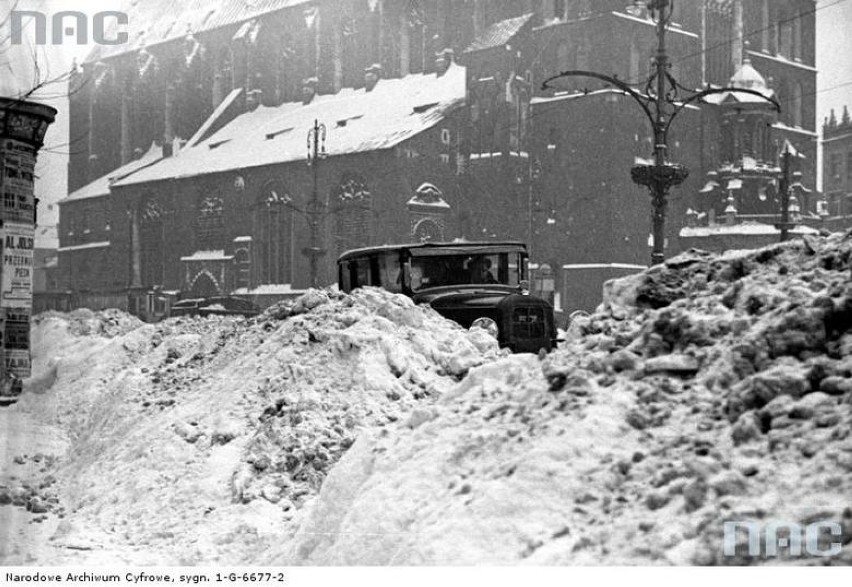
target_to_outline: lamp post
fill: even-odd
[[[779,182],[779,195],[781,207],[781,221],[774,226],[780,231],[780,243],[789,239],[789,230],[795,226],[797,222],[791,221],[790,212],[790,204],[792,196],[790,186],[790,172],[791,158],[794,154],[790,152],[790,147],[789,143],[785,142],[784,149],[781,154],[781,170]]]
[[[643,91],[636,90],[629,84],[615,77],[589,71],[573,70],[562,72],[545,80],[541,89],[551,89],[550,83],[559,78],[578,76],[598,79],[617,88],[633,98],[640,106],[651,124],[654,140],[653,162],[634,165],[631,169],[631,178],[635,183],[648,187],[652,197],[653,220],[652,225],[653,240],[652,265],[664,262],[665,216],[668,195],[671,187],[681,184],[689,176],[686,166],[668,161],[668,133],[673,121],[688,105],[709,95],[736,92],[752,94],[770,102],[780,111],[780,107],[776,101],[755,90],[728,87],[718,88],[707,87],[701,91],[685,96],[680,95],[681,90],[689,91],[678,83],[669,71],[670,65],[666,47],[666,31],[672,17],[674,0],[648,0],[647,7],[656,27],[658,43],[654,66],[654,72],[644,83]]]
[[[327,156],[325,145],[327,132],[325,125],[315,120],[313,128],[308,131],[307,140],[308,153],[307,158],[308,165],[312,167],[313,175],[312,197],[308,203],[307,214],[310,231],[310,245],[302,250],[303,254],[309,258],[310,264],[310,283],[313,288],[318,287],[318,267],[319,259],[326,254],[326,250],[322,247],[320,242],[319,227],[320,221],[323,216],[323,205],[319,197],[318,184],[319,161]]]

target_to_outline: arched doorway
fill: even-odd
[[[190,291],[192,297],[202,298],[214,296],[220,294],[218,286],[210,274],[205,271],[197,275],[193,283]]]

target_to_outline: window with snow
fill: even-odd
[[[220,50],[219,57],[218,70],[216,74],[219,81],[221,99],[227,96],[233,88],[233,54],[230,47],[226,46]]]
[[[148,198],[142,205],[140,216],[140,243],[142,278],[144,286],[162,285],[164,278],[164,250],[165,232],[164,227],[165,209],[159,200],[155,198]]]
[[[285,187],[280,182],[271,182],[263,188],[256,206],[255,219],[256,231],[254,241],[258,283],[262,285],[269,284],[283,284],[292,283],[293,247],[293,201]]]
[[[368,246],[370,242],[370,236],[372,232],[371,220],[372,216],[372,197],[368,185],[360,175],[348,174],[343,176],[334,196],[336,203],[336,231],[335,238],[338,255],[348,250]]]
[[[215,195],[209,195],[202,198],[199,202],[196,219],[196,245],[198,250],[214,250],[223,248],[223,241],[225,235],[223,213],[223,200],[221,196]]]
[[[798,127],[802,127],[803,121],[803,89],[802,84],[795,82],[792,86],[793,91],[791,103],[791,113],[793,126]]]
[[[830,157],[830,174],[829,174],[832,179],[838,180],[840,179],[841,155],[838,153],[833,153]]]

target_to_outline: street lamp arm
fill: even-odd
[[[607,83],[611,84],[626,94],[631,96],[642,108],[652,125],[652,127],[655,123],[655,118],[647,104],[648,97],[636,91],[625,82],[614,77],[595,72],[580,70],[568,70],[560,73],[545,80],[542,84],[542,90],[552,89],[548,84],[557,79],[564,77],[588,77],[598,79]]]
[[[777,112],[781,113],[781,105],[774,99],[766,96],[759,91],[741,88],[727,87],[721,88],[707,88],[679,102],[679,103],[670,117],[666,126],[667,132],[676,116],[688,105],[699,100],[709,95],[722,94],[732,92],[745,93],[757,96],[770,103],[775,108]]]

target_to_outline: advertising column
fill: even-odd
[[[32,307],[33,256],[36,213],[36,202],[34,192],[34,171],[37,155],[48,127],[53,122],[56,110],[46,105],[0,97],[0,331],[2,338],[0,369],[0,399],[13,397],[21,391],[21,380],[31,376],[30,336],[30,322]]]

